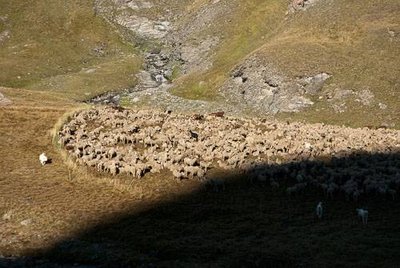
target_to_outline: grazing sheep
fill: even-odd
[[[387,191],[391,196],[393,200],[395,200],[396,192],[397,194],[396,190],[392,189],[390,189]]]
[[[298,183],[302,183],[304,180],[304,176],[303,176],[300,174],[299,173],[296,177],[296,179]]]
[[[48,163],[48,158],[44,152],[41,154],[40,153],[39,160],[40,162],[42,166],[43,166]]]
[[[291,187],[289,187],[286,189],[286,193],[291,196],[292,195],[293,195],[297,192],[297,188],[293,186]]]
[[[181,170],[173,169],[172,171],[173,175],[176,179],[181,179],[179,180],[186,178],[184,172],[179,171]]]
[[[361,191],[357,190],[356,189],[353,193],[353,198],[355,201],[359,201],[358,200],[361,194]]]
[[[368,219],[368,210],[362,209],[356,209],[358,216],[361,217],[363,224],[365,224],[366,226]]]
[[[274,180],[270,180],[270,186],[274,189],[278,189],[280,185],[279,184],[279,183]]]
[[[206,188],[211,188],[214,192],[218,192],[226,190],[225,189],[225,182],[223,180],[219,179],[211,179],[206,182]]]
[[[327,191],[327,195],[332,198],[333,198],[333,195],[335,191],[340,187],[336,186],[338,185],[334,183],[330,183],[328,186]]]
[[[197,165],[198,161],[196,158],[191,159],[191,158],[186,157],[185,159],[184,157],[184,164],[186,164],[188,166],[193,166]]]
[[[111,159],[117,156],[117,153],[115,149],[113,148],[112,148],[107,152],[107,156],[110,160]]]
[[[320,220],[322,218],[323,212],[322,202],[319,202],[316,208],[316,214]]]
[[[103,108],[76,113],[71,121],[63,127],[59,134],[61,143],[80,163],[97,167],[98,171],[110,172],[114,174],[125,173],[140,177],[144,176],[147,172],[158,172],[163,169],[170,169],[176,178],[204,178],[210,168],[237,169],[252,180],[270,184],[272,188],[279,189],[278,178],[288,179],[296,185],[287,189],[287,194],[303,194],[308,188],[319,187],[331,198],[336,194],[345,193],[347,198],[357,201],[360,197],[370,193],[395,197],[400,188],[400,174],[397,158],[377,159],[367,156],[358,157],[355,152],[362,151],[381,153],[389,153],[398,149],[399,131],[386,130],[381,131],[341,128],[319,124],[307,125],[300,123],[282,123],[256,119],[241,119],[223,118],[223,113],[215,113],[208,116],[190,116],[152,111],[137,111],[125,110],[121,112],[116,109]],[[313,160],[318,157],[325,158],[326,155],[331,160],[329,164]],[[357,157],[355,161],[342,161],[343,157],[353,157],[353,153]],[[256,167],[268,165],[268,172]],[[281,163],[285,168],[277,167]],[[179,168],[174,173],[175,165]],[[116,166],[109,163],[118,162]],[[301,1],[299,5],[303,5],[305,1]],[[144,164],[149,167],[140,166]]]

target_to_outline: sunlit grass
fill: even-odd
[[[112,90],[130,86],[134,83],[131,74],[136,72],[138,59],[132,59],[132,55],[136,53],[132,45],[125,43],[109,24],[99,17],[95,16],[93,8],[93,1],[86,0],[82,1],[63,1],[59,0],[53,1],[45,0],[35,1],[28,4],[24,1],[13,0],[0,2],[0,16],[6,18],[4,22],[0,22],[1,27],[10,31],[10,38],[0,45],[0,86],[38,88],[42,85],[44,89],[63,91],[68,94],[83,91],[88,93]],[[97,73],[105,76],[89,75],[83,75],[81,69],[99,67],[103,69]],[[54,87],[48,82],[56,79]],[[127,78],[122,78],[123,74]]]

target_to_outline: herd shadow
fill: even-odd
[[[318,187],[308,186],[307,190],[295,195],[287,195],[286,188],[294,184],[288,173],[295,167],[305,170],[306,174],[313,175],[318,166],[322,172],[328,169],[339,174],[352,169],[379,176],[392,176],[400,173],[400,153],[384,154],[358,154],[322,161],[307,161],[278,165],[263,164],[261,168],[274,171],[281,179],[279,188],[272,188],[269,183],[249,179],[249,172],[244,174],[234,171],[212,175],[214,179],[222,179],[225,183],[224,190],[216,190],[212,188],[200,187],[192,192],[155,206],[139,213],[133,213],[105,219],[103,223],[86,230],[30,257],[29,264],[38,266],[51,263],[62,267],[72,265],[87,267],[322,267],[346,266],[357,267],[396,267],[400,262],[400,207],[397,197],[393,200],[391,196],[378,194],[363,194],[356,200],[347,200],[340,191],[331,196],[326,196]],[[363,225],[356,213],[356,208],[368,208],[370,215],[368,225]],[[322,219],[318,219],[315,214],[315,207],[320,200],[324,205],[324,214]],[[14,259],[9,266],[28,262]]]

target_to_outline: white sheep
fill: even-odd
[[[323,212],[322,202],[319,202],[316,208],[316,214],[320,220],[322,218]]]
[[[48,158],[44,152],[41,154],[40,153],[39,160],[40,162],[42,166],[43,166],[48,163]]]
[[[368,218],[368,210],[362,209],[356,209],[358,216],[361,217],[363,224],[367,224]]]
[[[225,182],[223,180],[219,179],[211,179],[207,181],[205,185],[208,188],[210,188],[215,192],[225,191]]]

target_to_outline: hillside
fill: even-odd
[[[110,91],[142,91],[133,97],[121,96],[125,105],[134,100],[133,105],[167,106],[172,102],[185,102],[175,108],[184,110],[188,107],[197,107],[190,100],[212,101],[209,109],[222,109],[238,114],[259,114],[292,120],[302,120],[352,126],[399,127],[399,93],[400,31],[399,20],[400,4],[395,0],[369,1],[363,4],[341,0],[307,1],[304,7],[296,10],[285,1],[179,1],[131,1],[101,0],[93,2],[70,2],[64,6],[61,2],[36,1],[29,9],[18,1],[4,2],[1,7],[1,68],[7,71],[1,72],[0,85],[62,92],[81,100]],[[165,96],[165,90],[155,90],[151,101],[147,99],[146,92],[157,88],[160,84],[173,95]],[[46,6],[47,13],[40,12]]]
[[[303,7],[288,0],[88,0],[77,1],[45,0],[29,1],[0,1],[0,267],[343,267],[398,267],[400,236],[399,229],[400,151],[400,4],[398,0],[365,1],[333,0],[306,0]],[[363,224],[356,212],[361,207],[370,212],[369,224]],[[315,207],[322,200],[324,209],[322,220],[315,216]],[[44,151],[51,160],[42,167],[38,156]]]
[[[185,2],[179,4],[161,1],[152,3],[140,1],[132,8],[133,2],[124,5],[117,1],[98,1],[97,5],[100,12],[107,20],[126,30],[122,33],[134,40],[139,40],[145,57],[144,69],[150,74],[140,75],[143,86],[136,89],[141,91],[146,90],[157,96],[148,101],[145,93],[133,95],[137,106],[137,99],[143,99],[146,106],[160,105],[165,102],[180,102],[175,98],[165,97],[164,90],[151,90],[159,86],[156,77],[162,74],[171,84],[160,86],[189,103],[189,107],[197,106],[187,99],[216,102],[222,105],[211,105],[210,109],[219,108],[239,114],[275,115],[280,118],[360,126],[372,126],[399,127],[399,94],[398,71],[399,54],[399,3],[392,1],[358,3],[338,0],[334,1],[306,1],[304,8],[293,9],[292,5],[284,1],[203,1]],[[175,108],[185,110],[185,104]]]
[[[0,39],[0,86],[12,87],[63,93],[71,98],[81,100],[105,91],[114,90],[122,90],[134,84],[136,79],[133,74],[139,66],[140,60],[135,54],[135,50],[133,46],[124,42],[116,32],[100,18],[96,17],[92,5],[92,1],[35,1],[29,5],[22,1],[15,0],[0,2],[0,31],[4,37]]]

